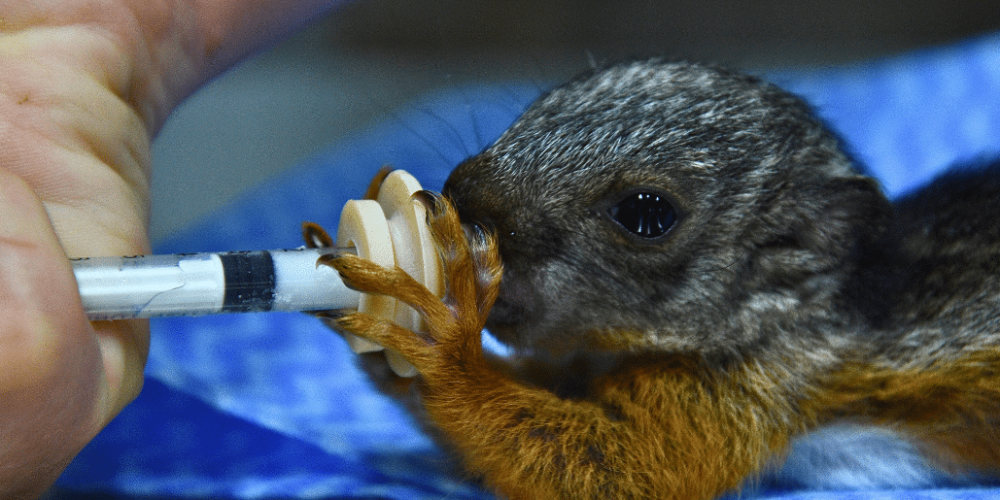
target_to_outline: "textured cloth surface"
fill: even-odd
[[[139,398],[80,454],[58,483],[67,490],[116,492],[120,494],[220,498],[319,498],[476,499],[493,497],[450,474],[442,456],[397,407],[375,393],[354,365],[353,357],[340,339],[307,315],[274,313],[154,320],[147,384]],[[805,97],[844,138],[848,147],[893,196],[914,188],[954,163],[1000,156],[1000,36],[994,36],[859,65],[770,74],[767,78]],[[344,201],[360,196],[375,171],[384,163],[408,170],[428,189],[440,189],[451,167],[493,140],[539,92],[536,88],[501,85],[454,90],[419,102],[390,122],[371,129],[341,143],[158,246],[158,253],[299,247],[299,223],[308,219],[334,229]],[[1000,490],[985,489],[857,492],[764,492],[760,496],[777,499],[967,499],[1000,498]]]

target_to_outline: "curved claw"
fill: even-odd
[[[326,231],[323,227],[318,224],[311,222],[303,222],[302,227],[302,236],[307,247],[315,249],[324,248],[329,248],[335,246],[334,240]]]

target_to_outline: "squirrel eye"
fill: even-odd
[[[663,196],[658,194],[645,192],[639,192],[628,196],[615,205],[609,208],[608,213],[611,218],[632,234],[645,239],[655,239],[668,232],[678,219],[677,212],[671,203]]]

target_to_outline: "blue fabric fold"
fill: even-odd
[[[338,337],[306,315],[273,313],[154,320],[147,383],[143,393],[81,453],[58,482],[65,490],[114,492],[129,495],[228,498],[301,498],[484,499],[493,497],[449,472],[443,456],[398,408],[374,391],[354,364],[353,357]],[[957,162],[1000,156],[1000,36],[995,35],[864,64],[768,74],[769,79],[805,97],[844,138],[849,148],[892,196],[905,193]],[[494,140],[540,92],[536,87],[502,84],[452,89],[412,105],[393,119],[340,142],[286,174],[258,188],[157,246],[158,253],[299,247],[300,222],[308,219],[335,229],[343,202],[359,196],[376,170],[386,163],[413,173],[428,189],[439,189],[453,166]],[[951,499],[1000,498],[1000,489],[761,493],[767,498],[812,500]]]

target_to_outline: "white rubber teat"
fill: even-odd
[[[398,266],[438,296],[443,296],[443,281],[439,259],[426,223],[426,209],[422,204],[412,199],[413,194],[422,189],[417,180],[405,171],[397,170],[388,175],[381,186],[376,200],[352,200],[347,202],[342,210],[337,237],[338,246],[354,246],[358,256],[385,267]],[[362,294],[357,311],[383,319],[391,320],[403,327],[415,331],[425,329],[423,322],[417,311],[389,297]],[[347,342],[355,353],[373,352],[385,350],[387,360],[394,373],[404,377],[413,377],[419,372],[399,354],[369,340],[348,334]]]

